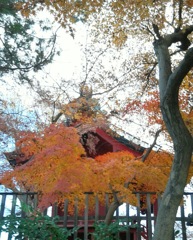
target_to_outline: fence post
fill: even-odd
[[[67,228],[67,224],[68,214],[68,205],[69,201],[67,198],[64,202],[64,211],[63,222],[64,220],[63,225],[66,229]]]
[[[37,210],[38,202],[38,193],[35,193],[34,196],[34,210]]]
[[[75,199],[74,212],[74,227],[76,227],[77,229],[78,225],[78,198]],[[77,231],[75,231],[74,234],[74,240],[76,240],[77,236]]]
[[[151,214],[151,202],[150,193],[147,193],[146,195],[147,209],[147,226],[148,236],[148,240],[151,240],[152,238],[152,229]]]
[[[140,194],[138,193],[136,194],[137,200],[137,240],[141,240],[141,230],[140,215]]]
[[[89,194],[87,193],[85,193],[85,204],[84,219],[84,240],[87,240],[88,238],[88,216],[89,202]]]
[[[23,195],[25,194],[22,194],[22,197],[21,208],[22,206],[21,210],[22,208],[21,217],[24,218],[26,217],[26,212],[22,209],[24,206],[24,210],[27,204],[27,194]],[[22,205],[23,203],[23,207]]]
[[[105,193],[105,217],[108,211],[109,205],[109,194],[107,193]]]
[[[0,196],[2,196],[1,201],[0,215],[0,220],[2,220],[4,216],[5,205],[6,199],[6,195],[4,194],[2,195]],[[1,230],[0,232],[0,238],[1,236]]]
[[[0,215],[0,219],[3,219],[4,213],[5,208],[6,196],[5,194],[2,195],[1,204]]]
[[[180,208],[181,212],[181,220],[182,230],[182,234],[183,240],[186,240],[187,239],[186,232],[185,217],[184,210],[184,206],[183,204]]]
[[[127,202],[126,205],[126,223],[128,227],[127,226],[126,236],[126,240],[130,240],[130,225],[129,227],[130,223],[129,225],[131,219],[130,218],[130,206]]]
[[[193,214],[193,194],[191,194],[190,198],[191,196],[191,208]]]
[[[99,219],[99,199],[97,194],[95,197],[95,221],[96,223]]]
[[[54,203],[52,207],[52,217],[56,217],[58,214],[58,207],[56,203]]]

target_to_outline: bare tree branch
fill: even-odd
[[[177,31],[179,29],[180,31],[182,24],[182,16],[183,4],[183,0],[179,0],[179,4],[178,17],[178,24]]]
[[[52,123],[56,123],[63,114],[64,113],[60,112],[55,116],[56,117],[52,116],[52,120],[51,121]]]
[[[183,29],[178,31],[171,34],[166,35],[164,38],[165,44],[166,42],[167,47],[171,46],[174,43],[181,42],[182,46],[180,47],[182,51],[183,50],[187,50],[190,44],[190,40],[188,43],[188,39],[187,36],[193,32],[193,25],[191,25]],[[182,45],[187,45],[185,46]]]
[[[153,142],[143,155],[135,159],[141,159],[142,162],[144,162],[147,158],[151,152],[153,148],[156,144],[157,139],[162,130],[163,129],[159,129],[155,134],[155,137]]]

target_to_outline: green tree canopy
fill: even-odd
[[[37,71],[43,68],[47,64],[51,62],[55,53],[55,46],[56,34],[51,34],[47,31],[51,29],[49,22],[47,21],[38,20],[38,18],[26,18],[22,16],[20,12],[16,9],[15,4],[19,1],[11,0],[2,0],[0,4],[0,30],[1,34],[0,41],[0,73],[1,77],[5,74],[11,74],[15,76],[15,81],[20,82],[31,81],[27,73],[31,71]],[[47,37],[43,37],[42,31]]]

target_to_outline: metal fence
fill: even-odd
[[[95,196],[91,193],[85,193],[84,205],[84,209],[80,209],[78,200],[76,200],[72,207],[70,201],[66,200],[62,206],[54,205],[45,210],[43,214],[46,214],[50,216],[54,216],[59,215],[58,225],[70,229],[74,227],[79,227],[78,231],[74,233],[73,237],[68,239],[75,239],[78,237],[85,240],[90,239],[89,232],[95,231],[93,225],[95,222],[104,221],[104,219],[109,207],[111,198],[110,194],[105,194],[102,206],[97,196]],[[126,231],[119,234],[120,239],[129,240],[144,240],[142,239],[152,240],[158,207],[161,201],[161,197],[157,196],[154,204],[150,203],[153,195],[155,198],[155,193],[141,193],[135,193],[139,207],[135,207],[128,204],[124,204],[114,213],[113,221],[119,220],[121,224],[126,224],[128,227]],[[3,192],[0,195],[0,220],[9,215],[15,215],[18,217],[26,217],[26,212],[21,210],[21,202],[26,204],[36,209],[38,196],[36,193],[27,192],[25,193]],[[193,239],[193,236],[190,236],[193,231],[193,192],[185,192],[182,204],[178,210],[174,232],[174,239]],[[5,233],[1,238],[3,233],[1,233],[0,239],[5,240],[15,239],[9,233],[6,237]],[[69,207],[70,209],[70,215],[69,212]]]

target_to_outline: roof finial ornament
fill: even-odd
[[[84,83],[86,82],[84,82],[80,84],[80,91],[79,89],[80,93],[80,97],[83,97],[87,99],[87,100],[92,98],[92,92],[93,94],[92,87],[89,87],[89,86]]]

